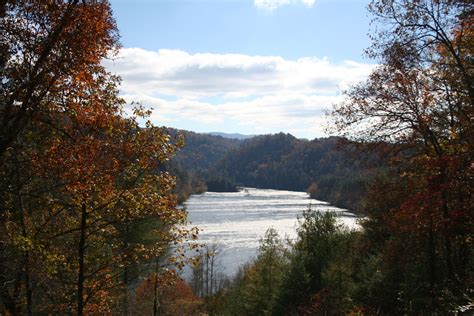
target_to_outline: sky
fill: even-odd
[[[108,70],[122,77],[121,94],[128,103],[137,102],[154,111],[150,119],[154,124],[201,132],[219,132],[249,134],[290,133],[298,137],[310,139],[327,136],[325,111],[343,100],[342,91],[366,78],[376,63],[365,58],[362,52],[371,44],[368,36],[370,17],[366,11],[367,1],[348,0],[110,0],[121,37],[122,48],[116,57],[103,61]]]

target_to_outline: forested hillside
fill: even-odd
[[[369,180],[378,169],[380,163],[374,151],[363,151],[354,144],[349,144],[343,139],[333,137],[317,139],[311,141],[298,139],[288,134],[281,134],[259,136],[244,142],[241,146],[228,154],[221,162],[218,168],[240,185],[268,188],[310,192],[312,197],[330,202],[335,205],[347,208],[356,209],[360,207],[361,197]]]
[[[219,174],[214,172],[210,172],[230,151],[239,147],[242,141],[206,134],[201,134],[189,131],[168,128],[167,130],[175,141],[184,140],[185,145],[172,160],[166,164],[165,169],[169,171],[176,176],[177,180],[175,191],[178,196],[179,202],[184,202],[192,193],[201,193],[208,190],[215,191],[236,191],[235,185],[226,180]]]
[[[361,208],[361,200],[369,180],[382,166],[376,150],[362,150],[363,144],[349,143],[343,139],[334,137],[317,139],[311,141],[298,139],[289,134],[262,135],[241,141],[203,134],[181,131],[186,144],[173,160],[175,170],[181,170],[178,174],[178,183],[199,183],[197,193],[205,189],[212,191],[234,191],[237,186],[243,186],[301,191],[307,191],[315,198],[327,201],[337,206],[358,210]]]
[[[176,138],[179,134],[184,139],[185,145],[176,156],[173,161],[190,171],[201,172],[215,167],[218,162],[222,160],[225,155],[230,151],[235,149],[240,146],[241,141],[236,139],[225,138],[221,136],[216,136],[208,134],[204,134],[196,133],[191,131],[179,130],[168,128],[170,135]]]

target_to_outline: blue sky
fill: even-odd
[[[370,19],[365,8],[368,1],[346,0],[185,0],[138,0],[134,1],[112,0],[112,8],[119,27],[123,49],[113,61],[106,61],[105,66],[123,77],[122,92],[127,101],[139,101],[155,110],[151,120],[157,125],[164,125],[202,132],[218,131],[251,134],[289,132],[299,137],[311,138],[324,136],[325,119],[322,113],[334,103],[342,101],[341,90],[365,78],[373,67],[373,62],[362,57],[363,50],[371,44],[368,37]]]

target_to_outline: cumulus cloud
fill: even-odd
[[[315,1],[316,0],[254,0],[254,5],[259,8],[266,10],[272,11],[282,6],[287,5],[294,3],[300,3],[308,7],[312,7],[314,5]]]
[[[164,49],[154,52],[136,48],[121,49],[120,54],[113,60],[109,60],[104,63],[111,71],[116,72],[123,78],[123,84],[122,89],[126,91],[139,91],[144,94],[162,93],[190,98],[198,98],[204,96],[225,94],[229,96],[266,95],[284,91],[298,91],[306,93],[331,93],[365,77],[372,68],[372,65],[346,61],[339,64],[331,64],[327,58],[320,59],[313,57],[303,58],[295,60],[288,60],[275,56],[252,56],[237,54],[191,54],[178,50],[168,50]]]
[[[321,121],[323,111],[332,104],[341,100],[340,91],[357,82],[366,78],[374,65],[346,61],[336,64],[325,58],[308,57],[295,60],[288,60],[278,56],[251,56],[239,54],[192,54],[179,50],[169,50],[149,51],[137,48],[125,48],[115,58],[104,62],[109,71],[116,73],[122,77],[121,91],[127,101],[137,101],[154,108],[153,120],[157,123],[180,127],[180,122],[188,122],[201,131],[232,128],[226,132],[242,131],[252,133],[267,133],[283,131],[292,131],[298,136],[311,138],[322,135]]]

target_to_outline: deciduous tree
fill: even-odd
[[[185,224],[186,212],[178,208],[174,193],[175,179],[162,167],[182,144],[171,139],[164,129],[155,127],[149,122],[143,128],[137,124],[137,117],[145,118],[149,113],[137,106],[133,115],[125,118],[122,109],[124,102],[118,95],[118,78],[106,72],[99,62],[118,48],[115,24],[108,1],[2,1],[0,6],[2,35],[1,50],[1,78],[0,115],[3,123],[0,128],[0,159],[1,171],[0,197],[1,258],[0,267],[0,300],[5,310],[10,314],[27,313],[110,313],[124,292],[128,294],[132,269],[146,271],[149,263],[166,256],[171,242],[180,242],[189,232],[176,226]],[[133,237],[130,230],[138,228],[137,234]]]
[[[335,106],[331,114],[337,130],[352,138],[364,141],[384,141],[393,143],[400,152],[393,160],[391,177],[396,177],[395,191],[392,195],[398,197],[398,201],[392,201],[388,210],[384,201],[370,205],[384,212],[383,216],[375,215],[377,210],[372,210],[368,223],[378,222],[386,235],[385,252],[387,260],[394,260],[392,266],[402,278],[406,287],[397,289],[400,296],[418,297],[418,301],[407,299],[399,307],[400,311],[429,310],[448,311],[450,305],[461,304],[472,281],[472,276],[466,267],[472,262],[472,255],[469,250],[473,224],[473,152],[474,65],[472,61],[473,19],[474,5],[468,1],[394,1],[373,1],[369,8],[375,16],[375,23],[379,28],[373,35],[373,45],[368,51],[370,56],[380,58],[381,64],[370,76],[368,80],[348,91],[346,101]],[[403,251],[410,244],[410,252]]]

